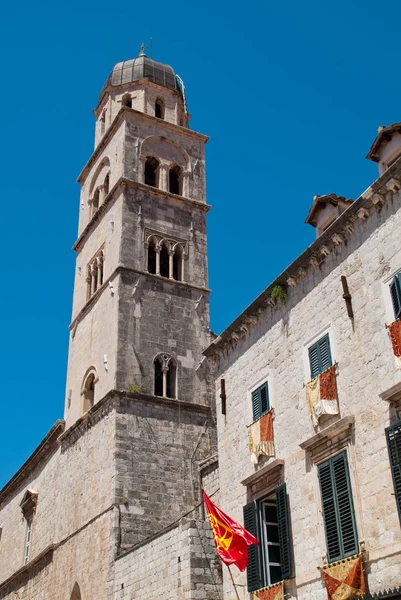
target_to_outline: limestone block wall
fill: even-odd
[[[124,194],[125,201],[122,210],[122,226],[121,259],[124,266],[142,271],[147,269],[147,251],[145,244],[151,232],[157,232],[166,237],[178,240],[184,245],[186,254],[184,262],[184,282],[199,287],[203,291],[208,285],[207,258],[207,244],[205,212],[198,207],[175,200],[166,198],[156,193],[148,193],[146,189],[126,188]],[[142,219],[138,224],[138,213],[141,209]],[[193,237],[190,231],[193,226]]]
[[[1,498],[0,519],[3,529],[0,545],[0,598],[15,598],[18,592],[20,600],[69,600],[75,580],[79,584],[84,598],[107,599],[107,588],[114,549],[114,501],[115,469],[113,461],[113,445],[115,426],[112,413],[104,414],[87,430],[84,424],[72,431],[64,433],[55,452],[15,489],[10,496],[4,497],[4,490]],[[37,510],[33,518],[33,525],[30,561],[34,560],[50,546],[54,545],[53,553],[36,567],[24,574],[4,588],[1,584],[23,566],[26,531],[26,524],[21,512],[20,503],[25,492],[28,488],[38,492]]]
[[[124,176],[135,181],[143,181],[143,162],[140,157],[145,157],[147,152],[146,147],[151,139],[157,145],[152,145],[152,152],[167,165],[183,164],[188,174],[187,192],[183,195],[200,202],[205,202],[206,195],[204,146],[206,138],[194,134],[189,130],[182,128],[178,129],[170,127],[159,119],[144,119],[142,114],[134,112],[127,112],[125,116],[127,124],[125,140],[124,165]]]
[[[101,184],[104,179],[99,178],[102,173],[106,176],[106,171],[110,171],[110,178],[109,189],[111,190],[120,177],[123,175],[123,160],[122,156],[125,134],[125,122],[122,120],[104,147],[92,156],[91,160],[82,172],[80,180],[81,186],[78,231],[78,237],[90,221],[90,206],[89,201],[92,197],[92,194],[97,185]],[[103,167],[108,164],[107,170]]]
[[[183,521],[149,542],[117,558],[115,565],[115,575],[114,600],[147,600],[152,597],[162,600],[219,600],[221,596],[221,570],[211,538],[209,525],[199,520],[188,522]]]
[[[368,579],[371,592],[400,585],[401,559],[401,530],[397,512],[384,430],[396,416],[379,395],[401,381],[401,371],[396,369],[386,324],[393,320],[388,285],[389,278],[401,268],[400,228],[401,224],[401,194],[389,192],[383,208],[371,211],[368,220],[357,219],[353,233],[347,237],[347,243],[333,249],[317,268],[310,268],[294,289],[289,287],[287,305],[266,308],[257,323],[219,359],[216,372],[216,392],[220,478],[220,507],[235,519],[243,521],[242,509],[248,500],[247,489],[241,482],[274,459],[261,459],[257,468],[252,464],[248,447],[247,427],[252,421],[251,390],[267,379],[273,408],[276,457],[284,460],[284,477],[289,495],[296,578],[287,586],[292,598],[324,598],[325,592],[317,569],[326,553],[317,468],[309,453],[299,448],[301,443],[335,421],[338,417],[324,417],[315,432],[308,413],[303,384],[310,379],[307,350],[312,341],[329,330],[333,360],[337,362],[337,388],[341,417],[355,416],[355,423],[347,448],[359,540],[365,540]],[[355,316],[354,323],[348,318],[340,280],[341,275],[347,276]],[[226,380],[227,416],[220,415],[220,376]],[[225,597],[232,597],[231,581],[225,579]],[[236,580],[245,586],[247,577],[238,573]],[[245,588],[241,588],[242,598],[249,598]]]
[[[200,481],[197,464],[215,452],[216,448],[215,430],[210,412],[196,407],[181,406],[175,401],[164,401],[138,394],[120,395],[116,419],[116,501],[121,507],[121,550],[139,543],[174,523],[201,501],[200,490]]]

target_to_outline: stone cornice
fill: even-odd
[[[56,422],[46,435],[42,441],[13,477],[9,480],[0,492],[0,509],[7,499],[15,492],[40,464],[57,448],[59,436],[63,433],[65,426],[65,420],[57,420]]]
[[[271,298],[272,289],[276,286],[280,286],[286,289],[293,287],[313,268],[319,268],[321,264],[338,244],[340,239],[342,243],[353,234],[356,221],[368,219],[373,212],[380,209],[386,201],[386,196],[401,189],[401,157],[388,169],[350,206],[290,265],[230,324],[204,351],[205,356],[216,359],[231,348],[233,344],[246,335],[250,327],[256,324],[268,306],[274,307],[275,303]]]
[[[154,278],[170,285],[178,285],[178,286],[196,290],[206,294],[210,294],[212,290],[194,285],[183,281],[179,281],[172,279],[149,273],[145,271],[124,266],[125,265],[118,265],[108,278],[104,280],[102,285],[84,305],[78,313],[73,319],[68,327],[71,331],[78,323],[89,311],[98,300],[103,293],[109,288],[109,282],[111,283],[118,274],[123,273],[130,273],[150,278]]]
[[[82,247],[87,237],[93,230],[98,222],[100,221],[108,206],[112,204],[125,187],[142,190],[152,195],[161,196],[168,199],[173,199],[193,207],[198,208],[206,212],[210,211],[211,206],[204,203],[175,194],[141,183],[122,177],[115,184],[103,203],[96,212],[77,239],[72,248],[74,250],[79,251]]]
[[[116,116],[92,154],[88,161],[77,178],[78,183],[82,184],[86,178],[92,166],[106,146],[108,142],[124,118],[130,114],[134,114],[141,117],[143,119],[148,120],[166,128],[186,135],[190,137],[194,137],[206,143],[209,139],[209,137],[189,129],[146,114],[134,109],[123,106],[119,111]]]
[[[281,470],[284,466],[284,460],[280,459],[276,459],[267,464],[257,471],[242,481],[242,485],[247,486],[253,484],[262,478],[276,470]]]

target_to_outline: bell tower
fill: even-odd
[[[120,532],[118,536],[118,552],[142,542],[184,515],[200,502],[200,480],[197,466],[216,452],[212,381],[202,360],[202,351],[210,342],[207,272],[205,175],[204,147],[208,138],[190,129],[183,84],[170,66],[148,59],[143,47],[138,57],[115,65],[101,92],[95,114],[96,120],[95,149],[78,178],[81,187],[78,237],[74,247],[77,254],[69,353],[65,413],[66,429],[79,422],[90,423],[110,410],[115,415],[114,466],[115,504],[121,506]]]
[[[207,277],[206,221],[204,146],[208,138],[189,129],[184,88],[170,66],[148,59],[143,47],[138,58],[119,63],[114,67],[100,94],[98,105],[94,112],[96,119],[95,150],[78,178],[81,188],[78,238],[74,246],[77,253],[65,413],[68,427],[113,389],[175,399],[187,402],[202,402],[205,391],[196,369],[202,357],[201,352],[209,342],[209,311]]]

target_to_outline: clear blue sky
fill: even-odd
[[[377,166],[364,159],[379,125],[401,120],[400,46],[401,5],[398,1],[340,0],[333,2],[291,0],[236,3],[231,1],[175,2],[76,2],[8,2],[2,9],[0,45],[2,92],[0,99],[2,185],[2,229],[1,354],[0,487],[11,477],[63,412],[74,259],[71,247],[76,237],[79,190],[75,179],[93,150],[94,119],[91,113],[102,85],[116,62],[137,56],[141,42],[153,37],[153,58],[171,64],[186,84],[193,128],[212,137],[207,146],[208,202],[214,207],[209,215],[209,259],[213,330],[220,333],[314,238],[314,230],[303,223],[314,194],[335,193],[355,198],[377,177]]]

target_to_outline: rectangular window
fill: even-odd
[[[285,484],[282,484],[271,494],[260,500],[251,502],[244,507],[244,527],[259,540],[259,546],[249,546],[249,554],[247,570],[248,591],[251,592],[286,579],[292,575],[292,562],[290,544],[288,502]]]
[[[328,562],[330,563],[358,553],[358,540],[349,472],[346,452],[341,453],[318,465],[318,471],[323,509],[323,515],[326,539]]]
[[[269,411],[270,407],[268,388],[267,381],[264,384],[252,392],[252,397],[253,419],[255,421],[258,419],[264,414]]]
[[[27,564],[29,560],[32,532],[32,519],[27,519],[26,523],[27,523],[26,535],[26,539],[24,557],[24,564]]]
[[[319,340],[308,349],[310,367],[311,379],[313,379],[331,366],[332,362],[330,346],[329,334],[327,334]]]
[[[399,517],[401,522],[401,421],[386,429],[386,435],[391,469],[393,480],[396,501]]]
[[[401,318],[401,271],[396,274],[390,284],[390,290],[393,307],[395,319]]]

